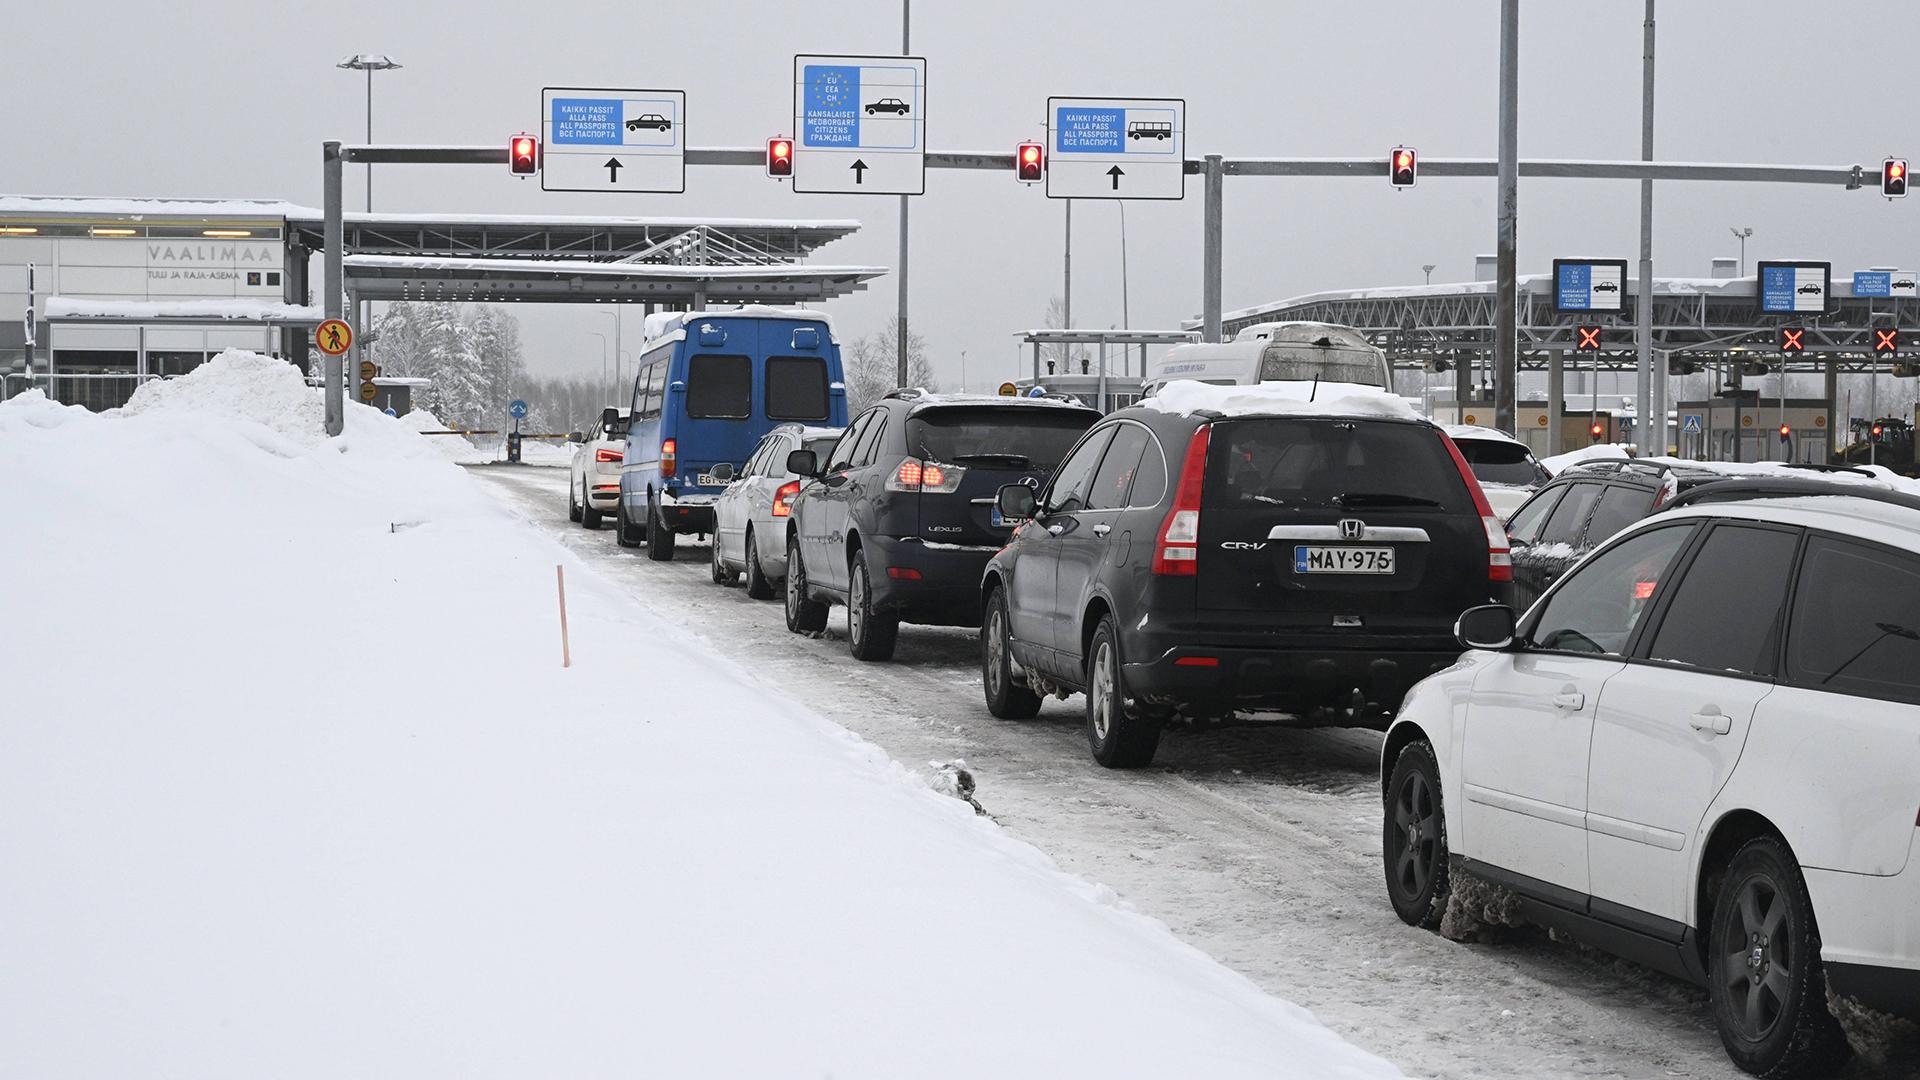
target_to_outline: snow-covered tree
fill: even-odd
[[[898,387],[898,347],[899,319],[890,319],[887,328],[858,339],[842,350],[849,414],[857,413]],[[924,338],[909,330],[907,338],[908,377],[906,385],[932,390],[938,389]]]
[[[1084,373],[1093,358],[1087,345],[1042,344],[1041,349],[1042,359],[1050,362],[1049,370],[1059,374]],[[1065,299],[1057,296],[1049,299],[1044,325],[1048,329],[1068,329]]]

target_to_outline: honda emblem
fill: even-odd
[[[1340,535],[1343,540],[1359,540],[1364,538],[1366,531],[1365,523],[1358,519],[1341,519],[1338,523]]]

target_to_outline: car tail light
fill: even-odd
[[[1164,522],[1156,544],[1152,567],[1155,575],[1194,576],[1196,572],[1200,508],[1211,424],[1203,424],[1191,436],[1182,467],[1172,507]]]
[[[911,457],[903,460],[889,477],[885,485],[885,490],[902,492],[951,493],[957,490],[966,471],[964,467],[925,461]]]
[[[1175,666],[1202,667],[1218,667],[1220,662],[1218,657],[1206,656],[1185,656],[1177,658],[1174,662]]]
[[[623,462],[623,451],[605,448],[600,448],[595,450],[595,461],[600,463]]]
[[[1652,509],[1657,510],[1679,493],[1679,484],[1677,476],[1669,472],[1665,475],[1652,503]]]
[[[1513,580],[1510,543],[1503,524],[1493,511],[1476,477],[1453,441],[1442,431],[1438,435],[1446,447],[1471,495],[1477,512],[1482,520],[1488,547],[1488,581],[1493,582],[1509,582]]]
[[[677,443],[675,439],[669,438],[662,441],[660,453],[660,473],[663,479],[670,478],[677,470]]]
[[[793,501],[799,492],[801,486],[799,481],[789,481],[777,489],[774,496],[771,509],[771,517],[787,517],[791,515]]]

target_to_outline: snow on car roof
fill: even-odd
[[[1526,445],[1503,431],[1478,425],[1460,424],[1443,425],[1443,430],[1452,438],[1457,440],[1464,439],[1487,441],[1494,441],[1519,445]]]
[[[756,318],[816,321],[826,324],[830,335],[834,331],[831,317],[825,312],[805,308],[764,305],[746,305],[738,308],[726,309],[705,309],[689,312],[660,312],[646,316],[643,326],[644,339],[649,343],[679,331],[689,322],[696,322],[702,319],[731,318]]]
[[[912,398],[913,406],[908,415],[916,413],[928,408],[959,406],[1005,406],[1066,408],[1085,411],[1091,408],[1077,401],[1059,397],[1045,397],[1007,396],[980,394],[944,394],[923,392]]]
[[[1273,381],[1252,385],[1222,386],[1188,380],[1177,380],[1168,383],[1153,396],[1139,403],[1141,407],[1168,413],[1191,415],[1206,412],[1229,416],[1291,415],[1296,416],[1373,417],[1413,420],[1425,420],[1405,399],[1379,387],[1347,383],[1296,381]]]

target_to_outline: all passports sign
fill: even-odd
[[[604,191],[684,193],[685,187],[685,91],[677,90],[546,88],[542,94],[542,157],[540,173],[543,191]]]
[[[1184,100],[1180,99],[1048,98],[1049,158],[1046,173],[1046,194],[1052,198],[1085,198],[1178,200],[1185,196]]]
[[[925,189],[925,58],[909,57],[798,55],[794,63],[794,130],[792,172],[793,191],[814,193],[921,195]]]

